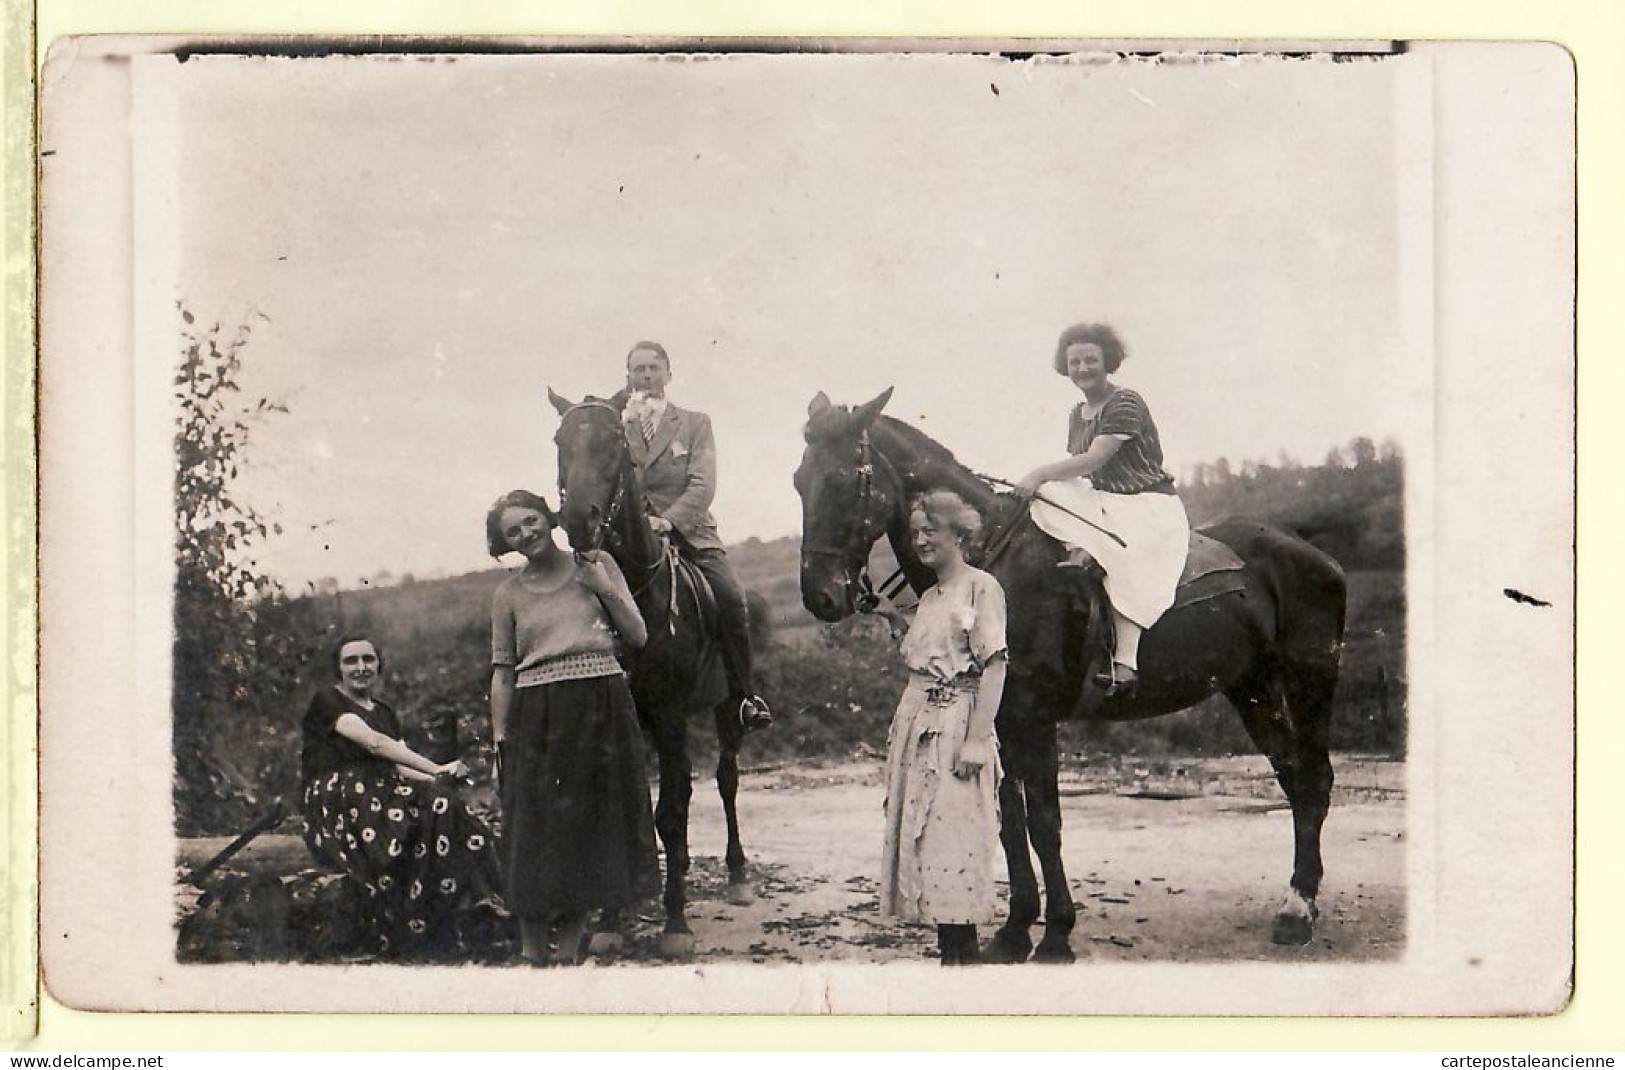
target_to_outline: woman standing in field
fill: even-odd
[[[446,948],[456,935],[445,923],[460,909],[492,898],[500,883],[493,839],[487,827],[460,801],[454,784],[470,772],[463,762],[435,763],[405,745],[397,713],[376,694],[384,666],[379,646],[365,637],[342,639],[333,654],[337,684],[317,691],[304,718],[301,763],[306,843],[319,862],[345,872],[367,890],[370,909],[369,928],[378,952],[388,954]]]
[[[936,489],[915,500],[910,521],[912,543],[921,561],[935,572],[937,583],[921,596],[915,620],[900,649],[911,675],[888,734],[886,832],[882,859],[882,912],[908,920],[936,922],[943,965],[971,964],[979,960],[976,923],[993,920],[996,910],[994,865],[997,849],[997,788],[999,767],[993,726],[1005,679],[1005,604],[1002,588],[992,576],[965,563],[964,546],[980,527],[980,516],[954,492]]]
[[[646,639],[645,625],[614,559],[599,550],[572,556],[554,543],[555,513],[541,496],[517,489],[497,500],[486,516],[487,545],[493,558],[517,551],[527,559],[524,568],[502,583],[493,596],[491,712],[498,751],[508,909],[521,920],[522,957],[537,965],[551,960],[550,944],[564,964],[579,963],[585,955],[587,914],[601,907],[610,917],[656,888],[658,869],[641,734],[625,675],[616,657],[618,641],[640,648]]]

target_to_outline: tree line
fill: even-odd
[[[1404,458],[1398,443],[1389,438],[1379,444],[1367,437],[1355,437],[1345,446],[1332,447],[1321,465],[1304,465],[1283,452],[1274,463],[1249,460],[1234,464],[1224,458],[1190,467],[1178,488],[1193,524],[1199,526],[1230,516],[1249,516],[1271,520],[1293,529],[1331,555],[1348,570],[1391,570],[1404,568]]]

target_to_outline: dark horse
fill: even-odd
[[[1011,886],[1010,914],[986,950],[995,961],[1022,961],[1034,950],[1028,930],[1039,918],[1039,892],[1027,845],[1036,852],[1044,878],[1046,928],[1034,957],[1050,961],[1073,961],[1069,938],[1077,916],[1062,864],[1056,722],[1074,716],[1130,721],[1183,710],[1218,692],[1234,705],[1255,745],[1267,756],[1292,808],[1295,852],[1289,892],[1274,921],[1276,942],[1307,943],[1318,913],[1315,902],[1323,874],[1320,840],[1333,778],[1327,743],[1330,708],[1338,675],[1346,599],[1344,573],[1328,556],[1291,534],[1255,521],[1226,521],[1204,531],[1233,550],[1243,563],[1230,592],[1167,612],[1142,638],[1138,687],[1109,698],[1088,682],[1102,641],[1104,591],[1080,600],[1077,584],[1055,567],[1066,551],[1033,525],[1014,496],[998,495],[935,440],[880,413],[891,394],[889,390],[854,410],[834,406],[820,393],[810,406],[804,457],[794,479],[804,505],[800,579],[804,604],[819,619],[835,622],[873,603],[866,567],[871,547],[883,533],[917,594],[935,581],[918,560],[908,538],[908,500],[929,488],[953,489],[986,518],[986,543],[1003,545],[988,566],[1007,592],[1010,670],[996,723],[1006,775],[1000,789],[1001,833]]]
[[[630,687],[640,719],[651,735],[658,756],[659,792],[654,821],[665,852],[666,870],[663,903],[667,919],[660,944],[663,955],[684,955],[692,949],[693,938],[685,917],[685,880],[689,865],[687,830],[692,785],[686,740],[688,713],[708,706],[713,710],[720,746],[716,778],[727,824],[728,895],[735,904],[751,901],[737,819],[738,751],[745,730],[725,700],[726,686],[715,651],[712,609],[690,572],[649,525],[640,478],[627,449],[620,411],[610,401],[589,397],[575,405],[550,390],[548,396],[563,418],[556,436],[562,523],[574,550],[606,548],[624,573],[649,631],[645,646],[627,659]]]

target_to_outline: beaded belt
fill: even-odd
[[[924,687],[926,700],[929,704],[941,706],[950,705],[961,695],[975,695],[980,683],[980,676],[968,674],[961,674],[947,680],[942,680],[924,673],[914,674]]]
[[[551,657],[519,671],[515,682],[519,688],[538,686],[561,681],[595,678],[622,674],[623,669],[613,654],[598,652],[578,652]]]

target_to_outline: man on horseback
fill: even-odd
[[[641,477],[650,522],[709,582],[717,608],[719,641],[729,686],[730,702],[737,702],[738,715],[745,728],[765,728],[773,722],[769,705],[754,691],[747,607],[744,592],[732,572],[710,508],[716,489],[716,448],[709,416],[675,406],[665,395],[672,377],[669,357],[659,342],[639,341],[626,357],[627,385],[611,400],[623,409],[628,449]]]

